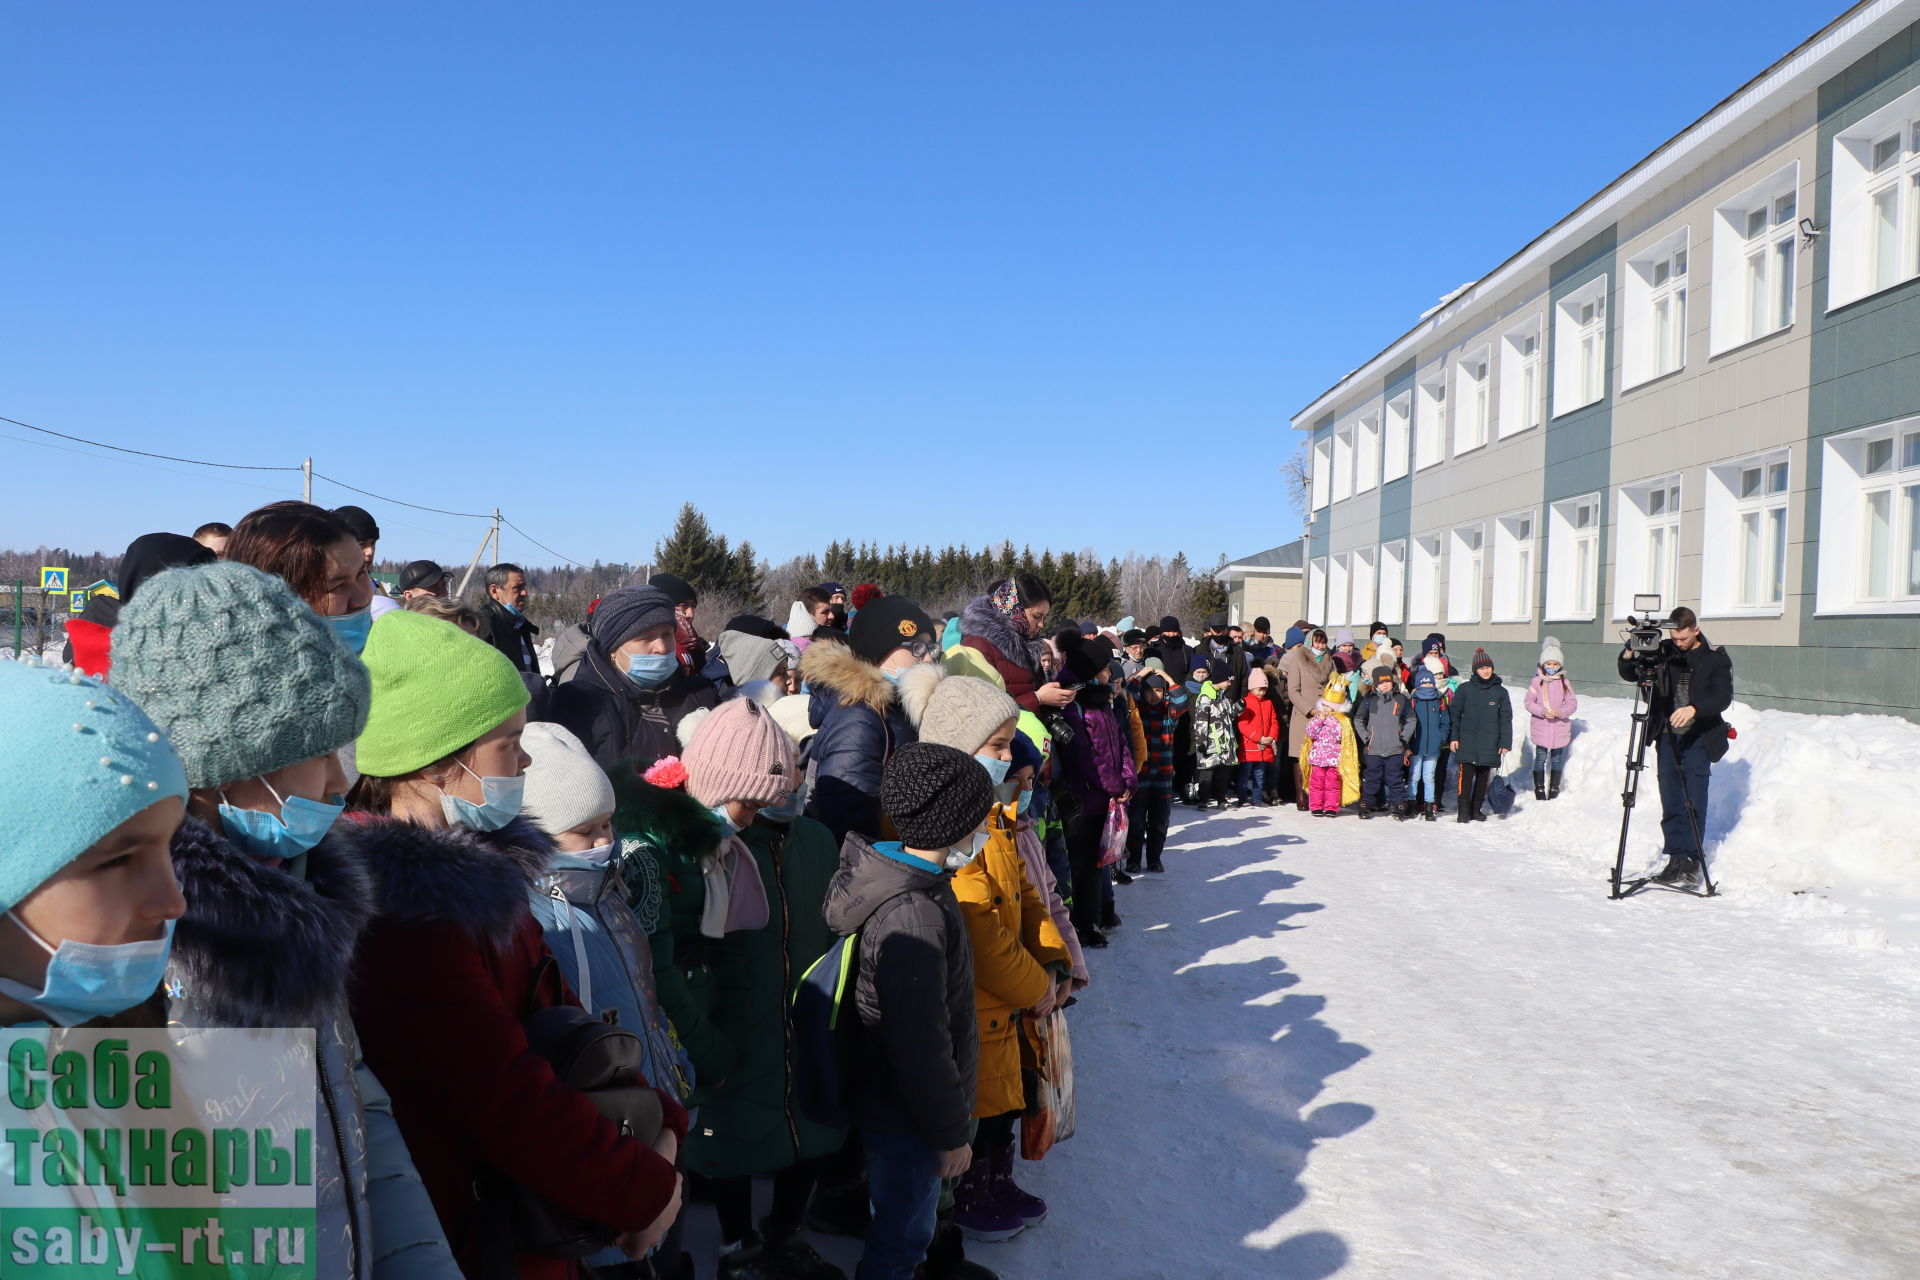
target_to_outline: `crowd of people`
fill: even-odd
[[[1438,633],[1411,656],[1379,625],[1364,643],[1298,621],[1277,640],[1262,617],[1246,632],[1216,614],[1192,642],[1174,616],[1147,630],[1055,619],[1046,583],[1016,574],[943,620],[870,584],[809,587],[781,623],[747,614],[702,637],[694,587],[666,573],[607,594],[580,624],[541,640],[519,566],[490,567],[479,608],[449,597],[450,574],[429,560],[406,565],[391,595],[370,577],[380,531],[366,511],[279,501],[226,526],[136,539],[104,604],[73,625],[68,663],[0,663],[12,852],[0,867],[0,1024],[314,1028],[317,1042],[320,1274],[331,1276],[690,1276],[682,1197],[713,1204],[721,1241],[711,1267],[730,1280],[831,1280],[844,1274],[809,1243],[808,1231],[864,1237],[860,1277],[992,1277],[964,1241],[1003,1240],[1045,1221],[1048,1204],[1020,1181],[1018,1129],[1035,1111],[1036,1026],[1074,1004],[1121,919],[1115,888],[1165,871],[1171,809],[1292,804],[1312,813],[1436,817],[1452,773],[1459,821],[1479,818],[1490,773],[1513,745],[1508,698],[1483,651],[1457,672]],[[839,1122],[804,1104],[797,1081],[809,1053],[790,1000],[803,973],[848,937],[853,1043]],[[1557,795],[1576,697],[1551,640],[1529,690],[1539,797]],[[618,1031],[641,1066],[620,1100],[578,1085],[546,1046],[571,1009],[570,1035]]]

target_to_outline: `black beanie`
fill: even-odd
[[[1122,637],[1122,644],[1129,646],[1136,644],[1143,644],[1147,642],[1148,636],[1144,631],[1138,628],[1133,628],[1126,631]]]
[[[986,771],[974,757],[952,747],[918,741],[896,750],[885,768],[880,791],[880,804],[906,848],[922,850],[943,850],[955,846],[980,827],[994,803],[993,785]]]
[[[1161,633],[1173,632],[1177,633],[1182,631],[1182,627],[1176,616],[1168,615],[1161,618],[1159,626]]]
[[[790,638],[786,629],[765,618],[750,614],[740,614],[727,621],[722,630],[742,633],[769,640],[786,640]]]
[[[674,606],[697,603],[697,594],[693,587],[684,579],[674,574],[662,572],[653,575],[648,581],[647,585],[664,592]]]
[[[1057,641],[1066,668],[1075,682],[1084,683],[1094,680],[1109,661],[1110,653],[1104,646],[1094,644],[1075,634],[1071,635],[1063,634]]]
[[[1494,667],[1493,658],[1483,649],[1476,649],[1469,670],[1477,672],[1480,667],[1485,666],[1490,668]]]
[[[855,655],[868,662],[878,665],[896,648],[924,637],[932,637],[937,644],[940,630],[914,601],[902,596],[887,595],[878,597],[861,607],[849,627],[849,645]]]

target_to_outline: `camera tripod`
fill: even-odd
[[[1699,819],[1683,781],[1681,792],[1698,857],[1701,879],[1700,887],[1661,883],[1649,875],[1622,882],[1630,826],[1649,742],[1666,744],[1677,770],[1679,766],[1677,750],[1666,727],[1650,732],[1649,726],[1653,675],[1643,671],[1638,681],[1626,756],[1626,771],[1622,796],[1623,812],[1615,863],[1612,871],[1610,900],[1619,900],[1649,889],[1659,889],[1701,897],[1718,896],[1708,868]]]

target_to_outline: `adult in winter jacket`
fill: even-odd
[[[527,694],[519,675],[497,650],[447,623],[405,610],[381,617],[364,653],[374,693],[368,723],[356,746],[360,778],[350,801],[362,814],[334,835],[371,868],[378,890],[376,918],[364,934],[351,981],[351,1007],[369,1066],[391,1093],[395,1114],[457,1258],[468,1274],[509,1267],[525,1278],[578,1276],[577,1260],[520,1252],[491,1203],[502,1180],[515,1183],[562,1210],[594,1222],[631,1258],[641,1257],[664,1236],[679,1212],[680,1188],[674,1165],[687,1117],[676,1098],[659,1095],[665,1126],[653,1144],[623,1133],[587,1096],[565,1086],[526,1038],[522,1020],[540,1008],[578,1004],[553,965],[527,896],[553,861],[554,843],[517,812],[527,758],[520,745]]]
[[[1199,654],[1208,660],[1210,668],[1222,670],[1222,676],[1214,682],[1226,689],[1228,698],[1237,704],[1245,699],[1247,675],[1255,664],[1250,663],[1242,642],[1233,638],[1225,613],[1214,613],[1207,621],[1206,632],[1198,649]]]
[[[866,1147],[873,1212],[860,1269],[863,1280],[911,1280],[935,1238],[941,1178],[962,1176],[970,1166],[978,1050],[972,950],[946,865],[950,852],[977,832],[993,804],[992,785],[980,763],[952,748],[915,742],[904,747],[887,763],[882,799],[899,841],[873,843],[857,833],[849,836],[825,903],[825,922],[840,936],[859,934],[859,970],[852,996],[862,1026],[853,1113]]]
[[[547,717],[571,731],[605,769],[625,761],[637,772],[678,750],[677,725],[693,709],[716,705],[720,695],[711,683],[681,667],[674,650],[675,618],[671,602],[664,593],[652,587],[627,587],[606,595],[587,623],[588,645],[571,678],[554,689]]]
[[[1290,710],[1287,740],[1287,768],[1295,778],[1297,807],[1304,812],[1308,807],[1307,777],[1300,759],[1307,725],[1335,668],[1328,648],[1326,632],[1316,627],[1303,643],[1292,645],[1282,658],[1281,665]]]
[[[539,668],[536,653],[538,626],[523,614],[529,595],[526,575],[519,566],[507,562],[490,566],[484,578],[487,598],[481,609],[489,627],[487,638],[521,673],[538,674]]]
[[[854,830],[877,839],[883,832],[878,794],[886,763],[898,748],[915,740],[911,723],[897,704],[895,684],[905,670],[938,658],[939,635],[932,621],[912,600],[888,595],[872,602],[853,620],[846,644],[818,640],[802,658],[801,673],[811,695],[810,719],[816,731],[810,750],[808,815],[828,828],[838,841]]]
[[[1493,775],[1512,746],[1512,700],[1494,669],[1493,659],[1483,650],[1477,650],[1472,661],[1472,677],[1455,691],[1452,702],[1453,736],[1449,746],[1459,762],[1459,823],[1486,819],[1482,809]]]
[[[961,645],[981,652],[1000,675],[1007,693],[1024,709],[1031,711],[1065,706],[1072,701],[1072,691],[1046,677],[1042,664],[1046,624],[1051,608],[1051,596],[1046,584],[1030,574],[1017,574],[994,584],[987,593],[967,603],[960,616]]]
[[[1056,739],[1057,770],[1074,802],[1074,816],[1067,822],[1067,841],[1073,876],[1073,916],[1083,946],[1101,947],[1108,944],[1101,929],[1117,927],[1121,920],[1105,900],[1099,847],[1110,804],[1129,801],[1137,776],[1126,728],[1113,709],[1106,652],[1074,635],[1062,634],[1059,639],[1067,672],[1080,687],[1074,703],[1062,713],[1069,730],[1064,739]]]
[[[1692,610],[1680,605],[1669,615],[1674,629],[1660,644],[1659,661],[1654,667],[1647,723],[1654,740],[1663,811],[1662,830],[1667,862],[1655,878],[1663,883],[1687,885],[1700,876],[1709,794],[1710,770],[1727,752],[1732,732],[1724,719],[1734,694],[1731,655],[1706,639]],[[1641,673],[1629,650],[1623,650],[1617,666],[1623,680],[1638,681]]]
[[[1417,722],[1411,698],[1397,689],[1390,649],[1372,672],[1373,689],[1357,706],[1352,722],[1362,759],[1363,777],[1360,817],[1368,818],[1374,808],[1390,807],[1399,821],[1412,816],[1407,797],[1406,776],[1417,741]]]
[[[366,1068],[348,1005],[348,979],[363,932],[375,911],[375,892],[369,869],[348,844],[330,835],[346,783],[336,752],[360,735],[372,695],[366,668],[283,582],[247,565],[225,562],[163,572],[148,582],[117,628],[116,684],[150,712],[181,754],[189,783],[188,816],[171,842],[174,866],[187,906],[175,936],[166,989],[170,1023],[198,1027],[309,1028],[315,1035],[318,1116],[313,1123],[318,1224],[316,1263],[323,1274],[356,1277],[456,1276],[457,1270],[384,1091]]]
[[[111,634],[121,611],[130,603],[143,582],[170,568],[213,563],[216,554],[197,540],[173,533],[150,533],[134,539],[123,552],[116,574],[115,594],[102,591],[91,594],[81,613],[68,621],[65,659],[92,676],[108,677],[111,664]]]
[[[1578,709],[1578,699],[1566,675],[1564,654],[1557,639],[1548,636],[1544,641],[1534,677],[1530,681],[1524,704],[1530,716],[1530,736],[1534,749],[1533,773],[1536,799],[1546,800],[1558,797],[1566,755],[1572,736],[1572,717]]]

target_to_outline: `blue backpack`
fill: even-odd
[[[858,984],[860,932],[841,937],[803,973],[793,994],[791,1022],[795,1041],[795,1096],[807,1119],[830,1128],[849,1128],[859,1047],[860,1019],[853,999]]]

